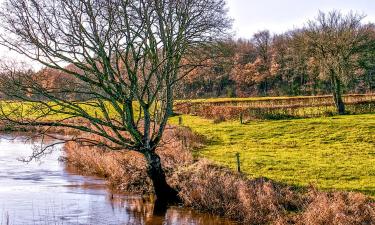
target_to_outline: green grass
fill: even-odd
[[[184,125],[191,127],[194,131],[205,136],[208,141],[207,145],[195,154],[200,157],[204,157],[231,168],[236,168],[235,153],[240,152],[242,171],[251,177],[266,177],[292,185],[301,186],[312,184],[322,189],[331,189],[359,191],[375,197],[375,113],[366,115],[355,115],[325,118],[267,121],[251,121],[243,126],[236,121],[224,122],[215,125],[212,121],[193,116],[182,115]],[[171,118],[171,123],[177,123],[178,117]]]

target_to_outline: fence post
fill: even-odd
[[[240,164],[240,153],[236,153],[236,158],[237,166],[237,170],[240,174],[241,173]]]
[[[239,117],[240,121],[240,124],[243,124],[243,113],[240,113],[240,119]]]
[[[187,147],[187,138],[184,136],[183,135],[181,142],[182,140],[182,147],[183,149],[187,149],[188,145]]]
[[[183,120],[182,117],[179,117],[178,120],[179,125],[181,126],[183,124]]]

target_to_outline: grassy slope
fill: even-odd
[[[191,127],[196,132],[208,137],[209,143],[197,153],[199,156],[206,157],[220,164],[235,168],[235,152],[241,153],[242,171],[252,177],[264,176],[279,181],[298,186],[312,184],[324,189],[335,189],[360,191],[375,196],[375,114],[367,115],[342,116],[338,117],[291,120],[250,122],[245,125],[241,125],[236,121],[214,124],[212,121],[192,116],[183,116],[184,125]],[[178,117],[170,119],[172,123],[177,123]]]

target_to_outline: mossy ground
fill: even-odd
[[[304,186],[312,184],[322,189],[333,189],[351,191],[359,191],[375,197],[375,113],[365,115],[354,115],[319,118],[271,121],[251,121],[246,124],[241,124],[237,121],[231,121],[215,124],[213,121],[194,116],[182,115],[183,125],[190,127],[196,132],[205,136],[208,141],[205,147],[196,152],[197,157],[204,157],[231,168],[236,169],[235,153],[240,153],[242,171],[251,177],[265,177],[297,186]],[[178,117],[172,117],[170,123],[178,124]]]

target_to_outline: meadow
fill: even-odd
[[[195,151],[194,156],[207,158],[218,164],[237,169],[235,153],[240,153],[241,171],[251,178],[264,177],[296,186],[304,186],[313,185],[321,189],[334,189],[350,191],[359,191],[375,197],[375,114],[366,114],[316,118],[285,120],[250,121],[245,124],[241,124],[237,121],[229,121],[216,123],[212,120],[190,115],[181,115],[182,123],[206,139],[206,146]],[[171,118],[171,123],[178,124],[178,117]]]

